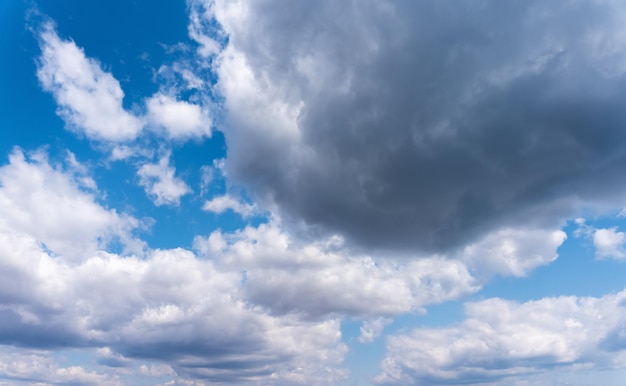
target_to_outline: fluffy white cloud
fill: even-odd
[[[537,267],[551,262],[558,257],[557,250],[567,238],[565,232],[558,230],[528,229],[513,229],[509,228],[495,231],[487,235],[481,239],[465,247],[458,257],[467,262],[480,273],[486,274],[493,273],[505,276],[524,276]]]
[[[163,128],[169,138],[176,139],[185,139],[195,137],[210,136],[211,132],[211,121],[207,113],[198,105],[176,99],[170,96],[159,93],[147,100],[148,117],[151,123],[159,128]]]
[[[139,184],[143,187],[150,198],[154,201],[155,205],[179,205],[182,196],[191,192],[191,190],[185,182],[175,176],[175,168],[169,165],[170,155],[171,154],[167,153],[159,159],[159,162],[155,164],[145,164],[140,167],[137,173],[139,180]]]
[[[624,232],[618,231],[617,226],[612,228],[596,229],[593,233],[593,243],[596,250],[596,256],[599,258],[607,258],[622,259],[626,258],[626,235]]]
[[[0,167],[0,227],[14,229],[34,236],[52,252],[74,259],[86,258],[98,249],[106,248],[110,242],[119,241],[126,245],[128,250],[138,252],[143,248],[143,244],[132,236],[133,229],[139,226],[139,222],[133,217],[103,208],[96,202],[97,194],[94,181],[84,174],[84,169],[78,164],[72,155],[69,159],[70,170],[65,170],[51,166],[43,152],[35,152],[26,157],[21,150],[15,149],[9,157],[9,163]]]
[[[231,210],[245,218],[250,216],[255,213],[256,209],[255,205],[244,203],[239,200],[228,194],[226,194],[221,196],[217,196],[205,202],[202,208],[203,210],[212,212],[218,214]]]
[[[90,138],[101,140],[114,141],[132,140],[139,134],[143,126],[142,120],[125,110],[122,105],[124,94],[119,83],[110,73],[103,71],[96,60],[86,57],[84,51],[72,41],[62,40],[57,34],[51,22],[44,24],[39,35],[42,53],[38,62],[38,77],[44,89],[52,93],[59,107],[58,114],[63,118],[70,129],[83,134]]]
[[[0,344],[36,347],[107,347],[100,355],[124,364],[124,358],[166,361],[181,379],[206,379],[225,382],[261,380],[280,383],[302,371],[325,373],[325,367],[335,368],[341,361],[346,350],[342,343],[338,320],[304,321],[292,316],[274,317],[241,299],[241,274],[235,271],[227,272],[218,269],[211,261],[197,259],[191,252],[179,249],[150,252],[147,258],[124,257],[100,252],[75,265],[67,265],[62,257],[54,258],[43,251],[34,238],[16,231],[2,230],[0,234],[0,291],[1,307]]]
[[[329,317],[314,320],[304,319],[295,314],[273,315],[247,298],[241,270],[196,257],[192,252],[182,249],[146,251],[140,256],[122,256],[101,250],[110,234],[125,238],[137,221],[103,208],[94,201],[95,183],[84,174],[85,168],[70,155],[68,162],[72,170],[66,171],[51,166],[42,153],[35,153],[29,159],[18,149],[10,156],[10,164],[0,167],[0,326],[0,348],[8,345],[22,348],[53,349],[60,347],[97,350],[98,364],[110,369],[125,368],[126,375],[135,373],[157,377],[165,377],[176,382],[207,380],[217,382],[260,382],[266,384],[329,384],[347,375],[339,366],[347,349],[341,341],[340,319]],[[0,361],[0,376],[18,379],[33,379],[45,382],[80,382],[88,384],[105,384],[118,382],[113,369],[106,375],[76,366],[53,366],[36,357],[40,367],[24,362],[27,358]],[[150,366],[138,367],[138,360],[149,361]],[[159,364],[169,363],[171,371]]]
[[[279,314],[299,313],[315,318],[330,314],[358,316],[369,319],[387,315],[394,315],[416,311],[426,305],[456,298],[476,291],[479,287],[465,265],[460,261],[437,256],[414,260],[382,258],[378,259],[368,256],[355,256],[341,246],[342,241],[336,238],[310,243],[294,240],[274,222],[244,229],[232,234],[226,234],[216,231],[207,238],[196,238],[196,248],[230,269],[237,269],[246,271],[244,292],[248,300],[264,306]]]
[[[387,347],[388,353],[382,364],[382,372],[377,379],[380,384],[420,384],[429,385],[440,384],[501,382],[506,377],[523,376],[548,371],[558,366],[573,369],[582,365],[592,368],[623,367],[626,363],[626,340],[624,336],[624,305],[626,291],[597,298],[591,297],[557,297],[519,303],[497,298],[466,304],[466,319],[457,326],[445,328],[418,328],[409,333],[388,337]]]

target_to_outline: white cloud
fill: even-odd
[[[206,2],[190,1],[191,7],[190,7],[188,31],[190,38],[196,41],[199,45],[198,54],[203,57],[209,57],[218,54],[221,48],[219,42],[212,37],[206,34],[206,26],[202,25],[212,18],[214,4],[211,2]]]
[[[617,226],[612,228],[596,229],[593,233],[593,243],[596,250],[596,256],[599,258],[607,258],[622,259],[626,258],[626,235],[624,232],[618,231]]]
[[[163,155],[157,164],[145,164],[140,167],[137,173],[139,177],[139,184],[143,187],[150,198],[154,201],[155,205],[179,205],[182,196],[191,192],[191,189],[180,179],[175,176],[175,169],[169,165],[170,154]]]
[[[174,139],[183,139],[195,137],[211,136],[211,121],[206,111],[203,111],[200,106],[185,101],[181,101],[161,93],[159,93],[147,100],[148,117],[151,123],[157,127],[164,129],[168,137]]]
[[[75,259],[85,258],[99,249],[106,248],[109,243],[118,240],[125,244],[130,251],[140,251],[144,244],[132,237],[132,230],[140,225],[137,220],[125,214],[119,214],[114,210],[107,210],[96,203],[95,182],[84,174],[84,170],[72,155],[68,160],[72,170],[68,172],[50,165],[44,153],[40,152],[33,153],[28,160],[21,150],[17,149],[11,153],[8,164],[0,167],[0,227],[9,227],[32,235],[54,252]]]
[[[284,384],[286,379],[305,371],[313,375],[335,367],[337,376],[344,373],[337,368],[347,350],[341,341],[339,320],[304,321],[294,316],[273,316],[240,298],[241,274],[235,271],[226,272],[216,267],[211,261],[198,259],[191,252],[180,249],[151,251],[146,258],[126,257],[99,252],[75,265],[67,265],[62,256],[53,258],[40,248],[35,239],[21,232],[0,229],[0,297],[3,301],[0,311],[0,344],[37,347],[54,347],[60,345],[68,347],[98,348],[101,359],[126,363],[128,358],[167,362],[175,371],[177,379],[209,379],[217,382],[254,381]],[[80,370],[70,367],[62,372],[68,376]]]
[[[212,212],[218,214],[220,214],[230,210],[240,215],[244,218],[246,218],[254,214],[256,210],[256,206],[251,204],[244,203],[240,201],[228,194],[223,195],[215,197],[205,202],[202,208],[203,210]]]
[[[519,303],[496,298],[466,304],[466,319],[457,326],[442,328],[418,328],[409,333],[387,337],[387,355],[382,364],[382,372],[377,379],[382,384],[434,384],[503,382],[503,378],[528,375],[548,371],[557,366],[567,369],[575,369],[579,364],[598,369],[626,366],[626,341],[623,337],[625,291],[597,298],[591,297],[557,297]]]
[[[567,238],[565,232],[558,230],[528,229],[517,229],[507,228],[490,233],[479,240],[465,247],[458,257],[462,260],[466,261],[473,267],[483,274],[495,273],[504,276],[525,276],[535,268],[539,266],[548,264],[558,257],[557,250]]]
[[[134,139],[141,132],[143,125],[141,119],[126,111],[122,105],[124,94],[119,83],[110,73],[103,71],[96,60],[86,57],[84,51],[73,42],[60,39],[51,23],[47,23],[43,27],[39,37],[42,54],[39,59],[37,75],[44,89],[52,93],[59,107],[58,114],[64,119],[71,130],[85,134],[88,138],[111,141],[122,141]]]
[[[377,339],[383,331],[384,327],[392,321],[391,319],[382,318],[378,318],[372,320],[363,322],[363,324],[360,329],[361,334],[359,337],[359,342],[364,343],[370,343]]]
[[[367,256],[352,255],[348,250],[343,249],[335,238],[315,242],[305,243],[293,239],[274,222],[244,229],[233,234],[212,233],[208,238],[195,238],[195,248],[227,267],[246,271],[244,293],[250,301],[267,307],[279,314],[299,313],[315,318],[331,315],[348,315],[370,319],[416,311],[427,305],[457,298],[476,291],[479,287],[463,262],[439,257],[424,258],[414,260],[404,259],[374,258]]]
[[[71,384],[113,386],[123,385],[119,378],[114,375],[105,374],[88,370],[80,366],[63,366],[56,362],[52,355],[44,351],[19,349],[15,347],[6,347],[0,346],[0,385],[9,385],[1,380],[6,379],[11,380],[11,384],[39,385],[48,384]]]

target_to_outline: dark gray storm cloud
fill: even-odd
[[[446,249],[501,226],[555,226],[576,215],[577,210],[623,205],[626,132],[626,99],[624,18],[626,7],[623,2],[445,1],[277,2],[252,2],[243,17],[217,11],[216,15],[231,39],[217,70],[227,112],[226,138],[229,146],[228,172],[245,183],[256,198],[278,205],[283,218],[304,221],[325,231],[341,233],[358,244],[369,247],[432,250]],[[290,136],[273,125],[278,105],[297,109],[293,122],[298,134]],[[245,70],[234,76],[232,55],[242,58],[259,86],[254,92],[241,91]]]

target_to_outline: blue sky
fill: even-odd
[[[626,247],[625,111],[626,95],[625,6],[619,2],[484,2],[424,1],[303,2],[215,0],[106,2],[9,0],[0,3],[0,351],[0,384],[169,385],[239,384],[262,385],[620,385],[626,374]]]

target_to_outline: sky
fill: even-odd
[[[623,385],[626,369],[626,5],[625,1],[425,1],[382,0],[291,2],[272,0],[115,0],[96,2],[73,0],[5,0],[0,5],[0,385],[511,385]]]

